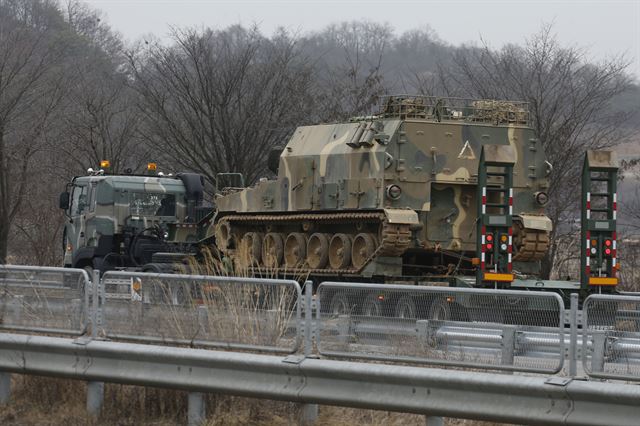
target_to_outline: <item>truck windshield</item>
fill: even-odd
[[[156,193],[129,192],[130,197],[129,202],[131,215],[136,216],[175,216],[176,206],[174,194]]]

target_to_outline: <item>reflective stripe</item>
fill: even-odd
[[[513,190],[511,187],[509,190],[509,215],[513,215]]]

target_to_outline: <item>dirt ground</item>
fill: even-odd
[[[105,384],[104,406],[102,415],[97,419],[90,417],[85,410],[86,386],[85,382],[18,375],[12,375],[12,398],[10,403],[0,408],[0,424],[33,426],[60,425],[70,426],[99,425],[125,426],[132,425],[185,425],[187,417],[187,392],[111,384]],[[207,426],[274,425],[282,426],[298,424],[299,404],[270,401],[211,394],[207,396]],[[315,424],[319,426],[381,425],[399,426],[425,425],[425,416],[327,406],[319,406],[319,419]],[[495,424],[456,419],[445,419],[445,425],[457,426],[468,425],[489,426]]]

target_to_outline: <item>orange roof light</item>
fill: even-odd
[[[100,168],[105,169],[111,168],[110,167],[110,161],[108,160],[101,160],[100,163]]]
[[[157,164],[155,163],[148,163],[147,166],[147,170],[150,171],[156,171],[157,167]]]

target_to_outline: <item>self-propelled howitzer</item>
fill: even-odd
[[[242,267],[257,266],[315,275],[350,276],[411,276],[445,274],[473,269],[472,260],[476,255],[477,190],[479,157],[484,145],[511,145],[513,156],[513,260],[518,269],[533,273],[547,250],[551,221],[543,213],[550,169],[541,145],[530,127],[527,103],[434,98],[419,96],[391,96],[383,99],[377,115],[356,118],[344,123],[311,125],[297,128],[279,156],[276,180],[261,180],[250,188],[225,188],[216,197],[217,213],[206,232],[223,255]],[[500,176],[493,176],[487,185],[500,184]]]

